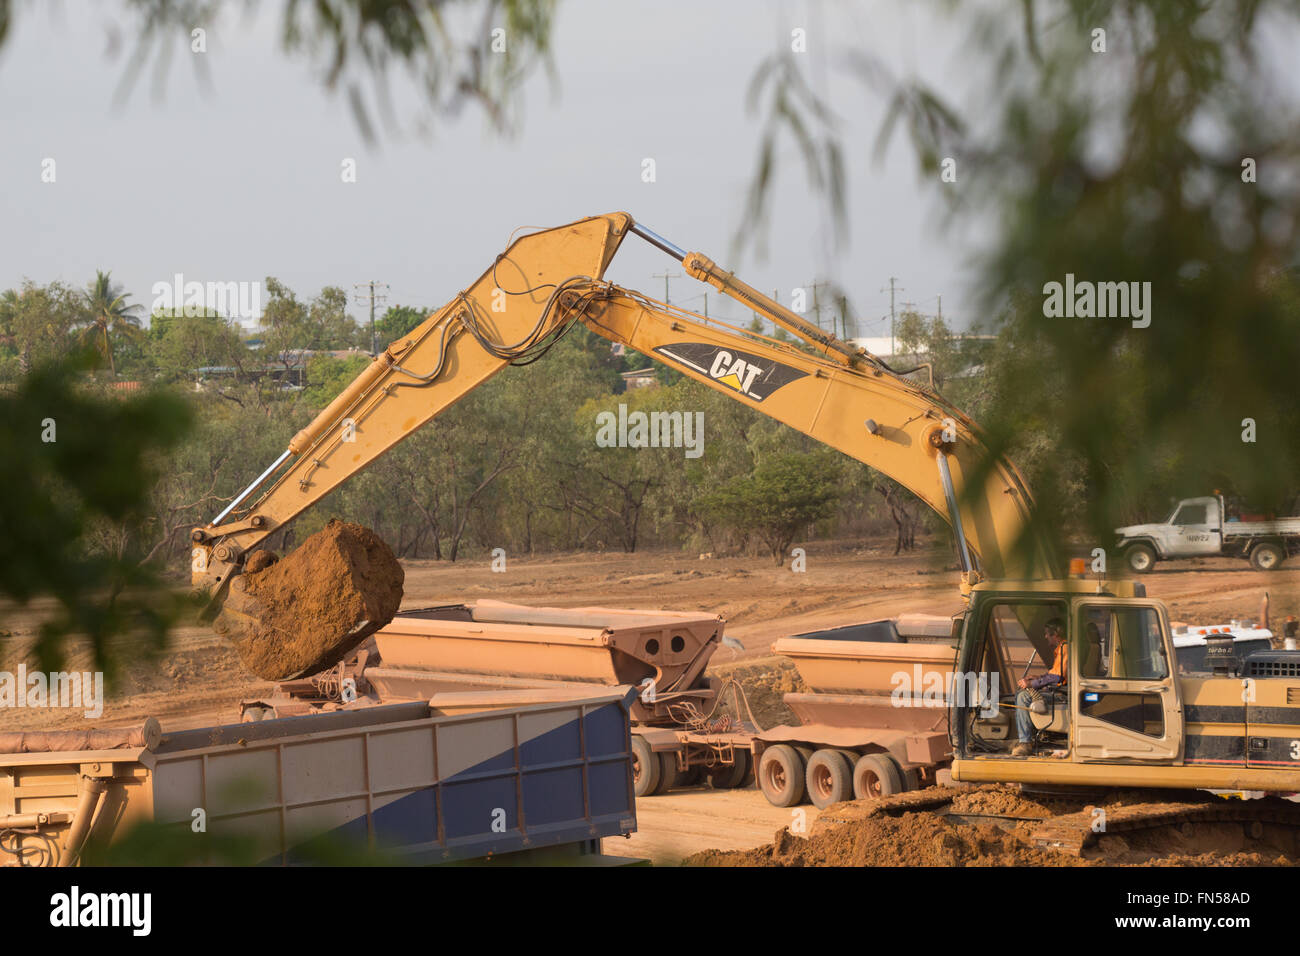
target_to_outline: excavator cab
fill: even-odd
[[[1069,580],[1052,583],[1058,592],[1049,593],[1046,582],[1004,583],[996,592],[988,584],[975,588],[959,648],[957,675],[975,671],[999,687],[997,711],[954,699],[949,719],[955,755],[971,759],[1008,757],[1017,740],[1016,725],[1018,681],[1043,675],[1050,665],[1053,653],[1043,633],[1048,618],[1064,620],[1068,645],[1067,675],[1059,686],[1041,689],[1027,707],[1035,749],[1030,759],[1068,759],[1073,763],[1148,761],[1154,763],[1173,763],[1181,756],[1182,719],[1171,635],[1163,608],[1156,601],[1098,592],[1089,582]]]

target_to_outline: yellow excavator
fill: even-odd
[[[507,365],[533,362],[574,322],[652,358],[884,473],[904,485],[949,522],[956,538],[966,608],[953,618],[954,674],[947,697],[954,780],[1087,786],[1246,790],[1290,793],[1300,790],[1300,653],[1260,652],[1236,660],[1229,639],[1211,647],[1212,672],[1181,674],[1166,608],[1133,582],[1066,574],[1057,556],[1041,542],[1022,542],[1033,503],[1025,481],[1011,462],[992,460],[973,422],[928,385],[897,372],[882,360],[811,325],[700,254],[683,250],[620,212],[533,233],[514,240],[479,279],[385,351],[289,443],[288,449],[208,525],[192,530],[193,584],[246,619],[272,611],[240,600],[239,578],[260,542]],[[804,343],[803,349],[667,305],[602,279],[616,251],[630,233],[679,261],[687,273],[777,323]],[[1060,621],[1066,632],[1068,673],[1057,687],[1018,699],[1018,685],[1034,664],[1054,659],[1046,627]],[[1014,715],[1021,711],[1032,728],[1030,756],[1012,756]],[[337,661],[356,635],[327,634],[319,666]],[[271,623],[287,632],[294,626],[289,617]]]

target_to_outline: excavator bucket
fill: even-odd
[[[233,579],[222,607],[213,622],[213,629],[233,644],[244,667],[262,679],[276,681],[294,679],[314,674],[337,663],[396,615],[403,595],[404,572],[390,548],[371,529],[333,519],[325,528],[305,540],[301,546],[281,560],[262,550],[249,555],[244,572]]]

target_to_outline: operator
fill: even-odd
[[[1012,752],[1012,757],[1026,757],[1032,755],[1031,738],[1034,730],[1029,709],[1039,690],[1064,684],[1068,673],[1068,649],[1062,619],[1053,617],[1047,621],[1044,630],[1044,635],[1053,650],[1053,658],[1051,666],[1043,675],[1027,681],[1022,677],[1018,682],[1019,691],[1016,698],[1016,719],[1018,742]]]

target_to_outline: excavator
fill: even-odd
[[[954,533],[965,606],[952,620],[954,689],[979,686],[984,692],[948,694],[948,731],[954,780],[1073,787],[1204,789],[1290,793],[1300,790],[1300,652],[1272,651],[1235,659],[1230,638],[1214,651],[1213,672],[1180,673],[1167,610],[1136,582],[1067,572],[1057,554],[1027,533],[1034,500],[1015,465],[990,455],[974,422],[925,383],[815,326],[698,253],[687,252],[620,211],[517,237],[480,277],[403,338],[394,342],[289,443],[289,447],[212,521],[191,534],[193,583],[237,621],[282,613],[273,626],[292,631],[291,609],[268,609],[241,597],[240,579],[259,543],[506,366],[535,362],[566,331],[579,323],[866,464],[903,484],[949,523]],[[604,280],[615,252],[630,234],[671,256],[689,274],[792,333],[799,345],[725,325]],[[1017,687],[1033,663],[1053,660],[1048,624],[1066,631],[1068,672],[1058,686],[1017,704]],[[1013,756],[1015,712],[1028,711],[1035,741],[1028,756]],[[325,650],[304,672],[336,661],[357,635],[326,634]]]

